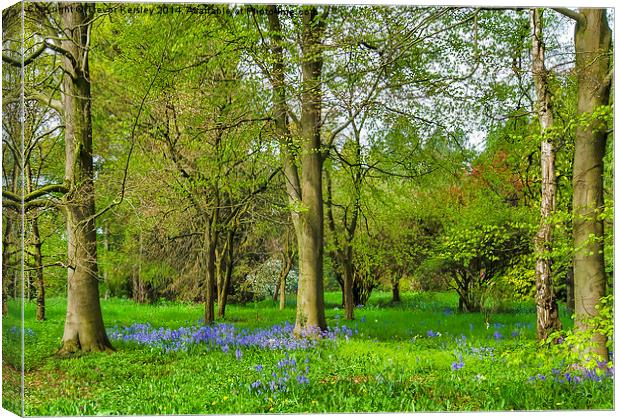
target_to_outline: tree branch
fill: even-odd
[[[586,23],[584,15],[577,11],[572,10],[567,8],[559,7],[553,7],[551,9],[571,19],[575,20],[578,24],[582,25]]]
[[[30,56],[26,57],[23,61],[14,59],[6,55],[2,54],[2,61],[12,66],[20,68],[29,64],[33,61],[39,56],[47,49],[47,44],[46,46],[45,41],[40,48],[33,52]]]

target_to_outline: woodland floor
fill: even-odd
[[[138,305],[126,300],[114,299],[102,301],[105,322],[117,351],[112,354],[89,354],[77,358],[61,359],[54,357],[63,329],[65,302],[61,297],[48,299],[46,322],[34,321],[34,303],[25,306],[25,415],[202,414],[316,412],[343,412],[613,409],[613,376],[594,379],[578,378],[569,374],[561,359],[541,351],[535,340],[535,311],[532,303],[514,303],[499,312],[486,315],[455,312],[456,296],[448,293],[404,293],[400,304],[391,304],[389,293],[375,292],[366,307],[357,309],[355,321],[343,321],[339,293],[328,293],[326,313],[333,332],[320,341],[299,342],[286,337],[286,328],[272,326],[294,321],[294,300],[281,312],[269,301],[228,307],[226,325],[218,328],[225,340],[215,334],[204,342],[192,343],[182,337],[198,331],[203,305],[166,302],[153,305]],[[3,407],[19,411],[19,370],[20,366],[18,318],[20,308],[15,303],[3,323]],[[563,327],[572,327],[570,318],[562,307]],[[243,327],[254,331],[238,334]],[[203,337],[212,331],[203,330]]]

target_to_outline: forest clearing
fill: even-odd
[[[26,2],[3,10],[2,286],[3,408],[26,415],[71,415],[614,409],[614,125],[614,8],[503,8],[436,6],[300,5]]]

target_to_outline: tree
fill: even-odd
[[[63,116],[65,127],[66,166],[65,181],[67,192],[63,198],[67,222],[68,254],[67,315],[60,353],[67,353],[110,350],[112,348],[105,331],[99,299],[99,281],[97,259],[97,242],[95,226],[96,211],[93,178],[93,149],[89,63],[88,54],[90,47],[90,30],[94,16],[91,8],[79,3],[70,3],[67,10],[61,14],[61,25],[63,36],[58,48],[62,55],[62,67],[64,74],[62,88]]]
[[[3,190],[3,197],[14,202],[24,203],[24,209],[48,204],[44,198],[58,192],[63,194],[61,203],[66,215],[68,250],[67,314],[62,342],[59,354],[69,354],[78,351],[97,351],[110,350],[111,346],[105,333],[99,300],[95,221],[96,216],[94,200],[90,82],[88,53],[90,46],[90,29],[94,15],[93,9],[78,3],[71,3],[61,15],[59,25],[45,7],[36,6],[30,19],[35,18],[39,29],[43,29],[43,35],[34,33],[33,39],[40,39],[39,46],[21,62],[3,53],[3,61],[14,66],[29,65],[50,49],[62,57],[60,66],[63,72],[60,102],[52,96],[46,96],[39,85],[25,85],[26,98],[40,101],[61,114],[65,130],[65,171],[63,184],[47,184],[35,190],[29,187],[29,192],[21,198]],[[40,241],[35,237],[35,249]],[[46,79],[53,81],[53,76]]]
[[[574,40],[576,62],[575,71],[577,78],[577,118],[573,172],[573,234],[575,254],[573,263],[575,292],[575,325],[577,329],[585,331],[591,328],[589,319],[598,315],[596,306],[606,293],[606,282],[603,239],[604,239],[604,223],[601,216],[604,208],[603,193],[603,181],[604,167],[603,160],[605,153],[608,127],[604,117],[605,109],[609,104],[613,70],[611,66],[611,31],[608,25],[606,9],[583,8],[576,12],[570,9],[556,8],[558,12],[576,21]],[[592,352],[607,360],[608,356],[605,336],[594,333]]]
[[[556,188],[555,159],[555,145],[553,139],[553,109],[549,79],[549,73],[545,65],[545,47],[543,39],[543,9],[531,9],[532,42],[532,72],[537,97],[536,108],[541,129],[541,157],[542,191],[540,210],[540,225],[535,241],[535,250],[537,255],[536,266],[537,335],[539,340],[546,340],[550,333],[561,328],[557,303],[554,292],[550,253],[552,245],[552,217],[555,211]]]
[[[268,6],[269,29],[272,34],[271,50],[274,56],[270,79],[273,91],[273,111],[275,122],[276,135],[280,142],[283,159],[286,187],[291,205],[294,211],[292,217],[298,243],[299,265],[300,275],[298,288],[296,321],[294,332],[298,334],[326,329],[323,288],[323,220],[322,169],[324,156],[321,139],[321,73],[323,65],[322,50],[322,38],[326,23],[327,9],[321,15],[315,6],[302,7],[301,37],[301,116],[299,120],[299,167],[295,158],[296,151],[293,142],[295,142],[288,125],[288,107],[286,100],[285,68],[282,41],[282,27],[276,6]]]

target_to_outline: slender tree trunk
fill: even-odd
[[[400,279],[396,281],[392,282],[392,303],[397,303],[401,302],[399,284],[400,286]]]
[[[274,292],[272,298],[272,300],[274,304],[278,302],[280,293],[281,281],[281,275],[278,275],[278,277],[276,281]]]
[[[570,266],[566,274],[566,304],[568,312],[572,314],[575,310],[575,304],[574,281],[574,273],[573,268],[574,267]]]
[[[38,225],[38,217],[33,217],[32,222],[33,248],[34,252],[34,265],[36,276],[35,282],[36,294],[36,320],[45,320],[45,289],[42,257],[40,235]]]
[[[343,255],[344,256],[342,261],[343,267],[343,302],[346,320],[354,320],[354,309],[355,305],[353,295],[353,280],[354,278],[353,255],[352,249],[349,242],[347,247]]]
[[[64,196],[67,227],[68,256],[67,312],[61,350],[58,354],[67,354],[79,351],[102,351],[112,349],[105,331],[99,298],[96,233],[95,226],[95,209],[93,176],[91,105],[90,79],[88,61],[88,53],[92,15],[80,3],[68,4],[65,12],[61,14],[64,37],[61,44],[68,56],[63,56],[63,89],[66,161],[65,180],[69,187],[69,192]]]
[[[336,248],[330,254],[334,264],[335,264],[336,278],[341,288],[342,296],[342,305],[345,312],[345,320],[354,320],[354,314],[353,279],[354,274],[353,259],[353,253],[351,245],[352,236],[349,225],[344,224],[347,234],[344,240],[340,238],[337,230],[333,213],[332,184],[331,175],[329,170],[325,170],[326,187],[327,197],[326,202],[328,226],[333,237],[334,243]],[[353,232],[356,224],[356,211],[354,211]],[[346,216],[344,222],[346,224]]]
[[[292,146],[292,137],[288,125],[288,107],[286,99],[285,67],[284,63],[282,31],[277,5],[267,5],[269,29],[272,35],[271,51],[274,61],[270,76],[273,92],[272,96],[275,133],[280,145],[284,172],[284,180],[289,202],[294,209],[301,204],[301,186],[295,152]],[[299,210],[292,209],[291,214],[292,222],[299,242],[300,221]]]
[[[279,301],[279,309],[284,311],[286,303],[286,280],[293,266],[293,257],[288,228],[285,235],[285,238],[284,244],[281,255],[282,266],[277,280],[276,287],[273,298],[274,303]]]
[[[234,265],[234,243],[235,229],[228,230],[226,244],[224,276],[222,285],[218,292],[218,318],[223,319],[225,316],[225,312],[227,301]]]
[[[3,233],[2,252],[2,271],[4,278],[2,281],[2,316],[8,315],[8,286],[10,281],[8,278],[12,276],[9,273],[11,269],[10,260],[10,247],[11,226],[12,222],[7,215],[4,222],[5,226]]]
[[[538,340],[544,340],[554,331],[561,329],[558,307],[554,292],[550,253],[552,249],[552,226],[551,222],[555,209],[556,182],[555,177],[555,153],[553,141],[553,112],[551,95],[548,78],[549,73],[545,66],[545,50],[543,39],[542,9],[531,9],[531,24],[533,32],[532,41],[532,70],[537,98],[536,109],[541,128],[541,161],[542,183],[541,205],[540,210],[541,215],[539,229],[535,239],[535,247],[537,256],[535,269],[536,279],[537,334]]]
[[[290,263],[287,262],[287,266],[286,270],[283,270],[280,275],[280,283],[279,285],[280,289],[279,308],[280,310],[284,310],[286,306],[286,280],[289,273],[292,267],[292,262]]]
[[[109,228],[107,224],[103,226],[103,248],[107,259],[110,250],[109,239]],[[107,265],[103,273],[103,280],[105,287],[104,300],[109,299],[110,293],[109,279],[109,275]]]
[[[575,251],[573,263],[574,268],[576,328],[583,330],[589,329],[588,320],[598,314],[595,307],[606,292],[606,282],[603,247],[603,221],[600,217],[604,207],[603,194],[603,159],[606,147],[607,127],[602,121],[598,120],[586,125],[577,123],[573,171],[573,234]],[[585,8],[579,10],[584,19],[577,22],[575,33],[576,69],[578,88],[578,117],[587,117],[601,107],[609,104],[611,79],[610,64],[611,32],[606,19],[606,9],[593,9]],[[593,352],[608,360],[605,336],[595,333]]]
[[[214,288],[216,288],[216,249],[217,241],[216,232],[214,229],[214,218],[210,216],[207,216],[207,221],[205,226],[203,243],[205,274],[205,290],[204,301],[205,305],[204,320],[206,325],[213,323],[215,320],[215,314],[214,303],[215,295]]]

